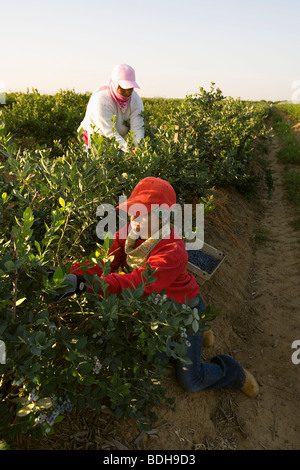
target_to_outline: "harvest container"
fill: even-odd
[[[226,257],[224,253],[217,249],[204,242],[200,250],[188,250],[189,260],[187,267],[188,271],[194,274],[198,283],[203,284],[213,276],[222,263]]]

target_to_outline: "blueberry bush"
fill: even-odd
[[[35,88],[31,91],[28,89],[26,93],[19,92],[8,94],[6,106],[2,106],[2,119],[5,124],[6,133],[11,133],[16,143],[23,149],[35,149],[37,145],[44,146],[51,148],[51,155],[61,155],[69,143],[76,140],[76,131],[84,115],[89,94],[78,94],[71,90],[61,90],[54,95],[41,95]],[[58,140],[61,144],[56,147]]]

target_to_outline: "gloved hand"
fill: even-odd
[[[59,302],[74,295],[75,294],[79,295],[83,293],[84,292],[86,288],[84,278],[80,276],[78,276],[74,274],[68,274],[65,278],[63,282],[65,284],[69,284],[69,285],[63,293],[57,295],[53,300],[53,302]]]
[[[59,302],[74,295],[75,294],[79,295],[83,293],[86,289],[85,282],[84,278],[82,276],[78,276],[74,274],[67,274],[64,279],[63,284],[65,284],[65,288],[64,292],[61,293],[56,296],[53,300],[53,302]],[[50,267],[48,273],[50,278],[52,277],[54,273],[57,268],[54,268]]]

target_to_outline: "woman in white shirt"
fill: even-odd
[[[133,131],[134,137],[134,145],[137,146],[139,142],[144,136],[144,122],[142,114],[144,107],[141,99],[134,88],[140,88],[135,79],[135,72],[133,68],[126,64],[120,64],[115,67],[112,73],[111,79],[106,83],[97,88],[91,96],[87,106],[85,117],[79,127],[78,131],[83,133],[83,139],[86,145],[89,146],[92,133],[96,133],[110,138],[114,136],[119,144],[120,149],[127,151],[126,137],[129,131]],[[113,129],[113,124],[112,120],[116,115],[116,122]]]

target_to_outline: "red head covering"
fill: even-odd
[[[130,195],[129,199],[120,204],[117,208],[126,212],[132,215],[139,211],[141,215],[148,213],[156,207],[161,206],[166,209],[173,210],[176,204],[176,194],[174,189],[169,182],[160,178],[148,177],[138,183]]]

